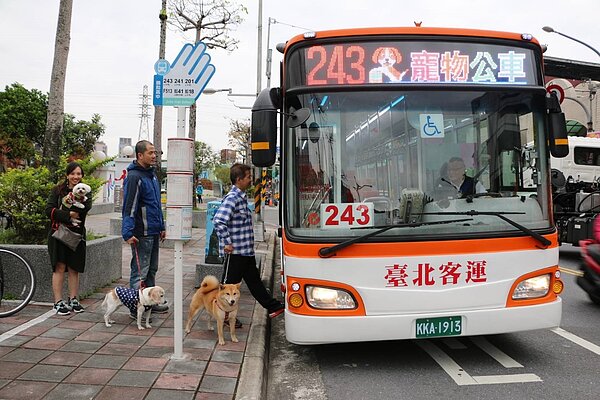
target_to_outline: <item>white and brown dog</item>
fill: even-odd
[[[155,286],[137,290],[124,287],[117,287],[106,294],[102,304],[105,310],[104,319],[106,327],[111,327],[115,321],[110,320],[110,316],[119,306],[124,305],[129,308],[132,314],[137,314],[137,326],[139,330],[144,330],[141,323],[143,314],[146,313],[146,319],[145,328],[151,328],[150,321],[151,309],[153,305],[164,304],[164,296],[165,292],[163,288],[159,286]]]
[[[407,69],[401,72],[395,68],[394,64],[399,64],[402,60],[402,55],[396,48],[390,47],[379,47],[374,52],[372,58],[373,63],[379,64],[379,67],[374,68],[369,71],[369,83],[383,83],[384,81],[395,82],[400,82],[409,70]]]
[[[218,341],[220,345],[224,345],[223,326],[225,321],[229,321],[230,334],[232,342],[238,342],[235,332],[235,322],[238,310],[240,295],[240,287],[241,283],[235,284],[220,284],[218,279],[214,276],[208,275],[203,280],[199,288],[194,295],[191,302],[186,325],[186,333],[190,332],[194,317],[202,310],[206,309],[208,313],[208,329],[213,330],[212,321],[213,317],[217,322]]]

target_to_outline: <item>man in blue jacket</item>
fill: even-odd
[[[124,194],[122,214],[122,238],[131,246],[132,254],[130,280],[130,288],[139,289],[142,280],[147,288],[155,285],[155,277],[158,269],[159,247],[159,242],[165,239],[166,231],[161,206],[160,184],[154,170],[156,162],[156,154],[154,145],[148,141],[142,140],[137,143],[135,147],[136,160],[128,166],[123,188]],[[155,305],[151,311],[157,313],[168,313],[168,305]]]

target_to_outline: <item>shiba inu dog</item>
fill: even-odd
[[[194,295],[191,302],[186,325],[186,333],[190,332],[194,318],[201,310],[206,309],[208,313],[208,330],[214,330],[212,319],[216,319],[217,325],[218,339],[219,345],[224,345],[223,327],[225,321],[232,321],[229,324],[231,338],[232,342],[238,342],[235,332],[235,320],[238,310],[240,295],[240,289],[241,283],[235,284],[220,284],[218,279],[214,276],[208,275],[202,281],[201,285]]]

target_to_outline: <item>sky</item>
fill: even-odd
[[[540,42],[548,46],[547,56],[600,63],[600,57],[587,47],[561,36],[544,32],[541,27],[547,26],[580,40],[600,50],[600,41],[596,26],[588,16],[600,15],[600,1],[572,0],[565,2],[549,2],[545,0],[488,0],[420,1],[380,0],[376,2],[361,0],[306,0],[299,2],[279,0],[262,0],[262,26],[261,89],[266,87],[266,61],[267,47],[273,49],[273,64],[271,87],[279,86],[278,69],[281,56],[274,47],[305,31],[360,27],[413,26],[415,21],[422,21],[422,26],[485,29],[533,34]],[[74,0],[71,31],[71,38],[65,90],[65,111],[80,119],[89,120],[94,113],[100,114],[107,130],[101,140],[107,144],[109,157],[117,154],[119,137],[129,137],[134,144],[139,138],[143,87],[147,85],[151,95],[155,63],[158,59],[160,26],[158,16],[161,0]],[[28,88],[49,91],[59,0],[0,0],[0,91],[16,81]],[[219,49],[208,50],[216,72],[206,87],[217,89],[232,89],[232,94],[251,94],[257,91],[258,27],[259,0],[240,1],[248,10],[243,23],[231,34],[241,41],[232,53]],[[231,120],[250,119],[250,110],[241,108],[252,106],[252,98],[247,96],[228,96],[223,92],[210,95],[201,94],[198,103],[197,139],[208,143],[214,151],[229,147],[227,135]],[[167,31],[166,59],[172,63],[184,44],[193,42],[192,36],[186,37],[171,26]],[[163,115],[163,149],[167,150],[167,139],[177,136],[177,115],[175,107],[165,107]],[[152,141],[154,110],[150,100],[148,127]]]

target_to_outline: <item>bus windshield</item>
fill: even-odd
[[[304,106],[311,110],[311,117],[301,127],[285,129],[285,193],[287,206],[284,211],[286,228],[292,238],[345,238],[363,235],[368,231],[392,224],[441,221],[457,219],[457,213],[471,211],[505,213],[506,217],[532,230],[550,230],[549,205],[548,156],[544,144],[545,92],[542,88],[529,88],[518,92],[502,88],[479,87],[475,90],[450,88],[446,90],[385,90],[374,88],[358,91],[289,91],[286,95],[287,113]],[[503,219],[488,215],[477,215],[466,221],[391,229],[371,240],[430,240],[524,234]]]

